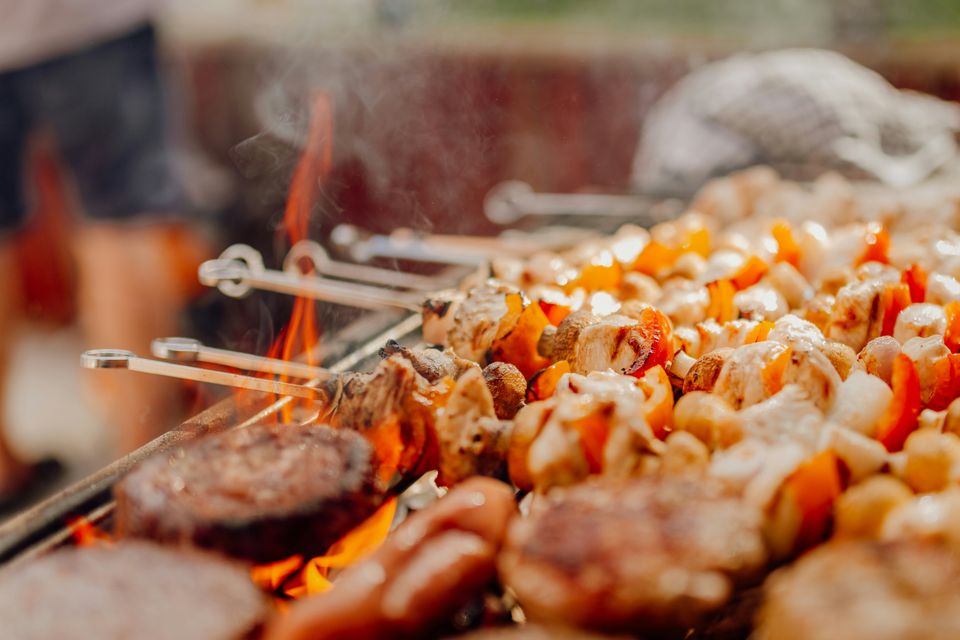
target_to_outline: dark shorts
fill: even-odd
[[[155,32],[146,26],[130,34],[26,68],[0,73],[0,230],[21,225],[32,201],[25,180],[25,152],[29,135],[38,128],[52,131],[59,155],[71,171],[85,219],[120,220],[139,214],[169,214],[183,210],[183,197],[170,165],[171,160],[163,92],[158,72]]]

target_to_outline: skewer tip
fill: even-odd
[[[81,363],[82,367],[90,369],[121,368],[128,368],[130,360],[136,357],[135,353],[126,350],[104,349],[86,350],[81,356]]]
[[[168,360],[195,361],[198,357],[202,343],[195,339],[183,337],[166,337],[162,338],[154,339],[151,344],[151,352],[155,357]]]

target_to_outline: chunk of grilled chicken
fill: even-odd
[[[916,337],[926,338],[935,335],[943,335],[946,329],[946,315],[943,307],[934,304],[924,303],[916,303],[907,307],[898,315],[895,325],[893,336],[900,344],[904,344],[910,339]]]
[[[562,378],[554,395],[546,400],[529,404],[517,414],[510,449],[510,475],[516,485],[525,489],[547,490],[551,487],[577,483],[593,473],[624,477],[640,472],[649,458],[663,452],[663,443],[656,439],[644,417],[644,402],[646,397],[633,378],[609,372],[592,372],[586,376],[570,374]]]
[[[857,359],[857,367],[881,379],[889,385],[891,384],[893,364],[896,358],[901,352],[901,344],[892,336],[882,336],[870,340],[859,353]]]
[[[937,390],[938,385],[942,383],[941,376],[937,369],[937,363],[951,354],[950,350],[945,346],[943,335],[933,335],[928,337],[915,337],[908,340],[902,345],[902,352],[913,360],[918,372],[920,382],[921,400],[924,405],[930,402]]]
[[[730,598],[736,585],[761,576],[767,560],[759,512],[713,485],[687,478],[650,476],[622,481],[601,478],[551,492],[534,503],[528,517],[513,519],[498,563],[501,578],[516,594],[528,617],[607,631],[628,631],[650,637],[682,632],[702,621],[706,615],[721,608]]]
[[[837,389],[842,382],[830,359],[814,347],[799,342],[791,348],[775,341],[765,341],[738,347],[726,358],[713,390],[736,408],[747,407],[768,398],[779,391],[784,385],[795,384],[802,388],[808,397],[822,410],[827,410],[831,405]]]
[[[384,442],[385,447],[376,447],[381,457],[388,451],[398,451],[399,459],[395,462],[399,473],[414,473],[421,470],[421,464],[431,468],[427,454],[435,449],[435,410],[433,399],[439,391],[418,373],[411,362],[398,353],[383,359],[371,373],[352,374],[346,377],[333,420],[335,425],[356,430],[375,442]]]
[[[472,476],[481,475],[502,478],[506,477],[506,457],[512,423],[499,421],[494,410],[494,400],[481,372],[477,368],[473,368],[458,379],[444,408],[435,421],[439,448],[439,481],[448,486],[458,483]]]
[[[854,281],[841,287],[837,294],[826,332],[827,337],[846,344],[855,350],[861,350],[869,341],[881,335],[883,309],[882,311],[880,300],[884,285],[880,280]]]
[[[908,542],[887,544],[859,541],[824,546],[804,556],[791,566],[771,576],[764,588],[765,600],[758,617],[757,640],[868,640],[945,640],[960,637],[960,563],[956,556],[943,547]]]
[[[673,351],[670,325],[666,317],[652,307],[646,307],[642,312],[642,317],[629,317],[622,315],[612,315],[601,318],[598,322],[585,327],[579,333],[576,350],[570,363],[572,372],[584,374],[596,371],[612,371],[625,374],[638,374],[654,365],[666,366]]]
[[[519,294],[519,289],[492,279],[481,285],[470,289],[455,310],[452,323],[447,332],[445,344],[449,345],[457,355],[480,364],[486,362],[488,352],[500,332],[512,326],[518,318],[511,316],[511,311],[506,300],[507,294]]]
[[[422,334],[425,342],[429,344],[446,345],[448,334],[453,325],[456,313],[460,305],[466,296],[462,291],[452,289],[439,292],[424,301],[421,309],[422,319]]]

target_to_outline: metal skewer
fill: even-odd
[[[338,374],[327,369],[302,363],[283,360],[206,346],[198,340],[184,337],[167,337],[152,340],[151,353],[158,358],[183,362],[199,362],[276,375],[300,378],[307,380],[327,378]]]
[[[408,289],[427,291],[443,288],[443,284],[438,282],[438,278],[360,264],[337,261],[331,258],[324,248],[317,242],[310,240],[303,240],[293,245],[284,260],[284,271],[295,271],[303,260],[307,260],[316,272],[338,278],[360,281],[372,284]]]
[[[270,291],[368,309],[378,309],[387,306],[413,311],[420,311],[419,296],[361,284],[327,279],[316,275],[306,275],[289,270],[281,271],[265,269],[261,254],[248,245],[236,244],[224,251],[219,258],[203,262],[198,269],[199,282],[207,286],[215,286],[224,294],[233,297],[244,297],[253,289]]]
[[[563,227],[548,228],[536,233],[509,231],[494,237],[421,234],[408,229],[399,229],[388,235],[366,234],[356,227],[346,224],[335,227],[331,235],[332,242],[347,251],[353,260],[365,262],[373,258],[393,258],[424,262],[446,264],[458,264],[471,266],[484,265],[493,257],[500,256],[524,257],[539,251],[566,248],[584,240],[586,232],[582,229]]]
[[[485,215],[492,222],[503,225],[512,223],[526,216],[551,216],[620,217],[646,219],[654,217],[666,219],[679,212],[680,204],[678,200],[674,213],[654,210],[663,202],[645,196],[632,195],[579,193],[536,193],[529,184],[519,181],[505,181],[494,187],[487,195],[484,204]]]
[[[99,349],[84,352],[81,357],[81,366],[90,369],[101,369],[122,368],[144,373],[232,387],[284,396],[291,396],[320,401],[326,399],[325,394],[315,388],[303,385],[276,381],[233,373],[204,369],[163,361],[139,357],[131,351],[121,350]]]

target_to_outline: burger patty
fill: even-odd
[[[143,640],[238,640],[256,637],[268,613],[268,606],[263,595],[250,581],[245,567],[200,551],[171,549],[139,540],[109,546],[62,550],[0,573],[0,635],[6,640],[126,640],[132,638]]]
[[[384,493],[376,478],[372,446],[358,433],[319,426],[256,425],[203,438],[173,451],[149,459],[130,472],[116,487],[117,529],[121,536],[144,537],[171,544],[193,544],[257,562],[271,562],[296,554],[316,556],[369,516],[383,501]]]
[[[960,559],[945,548],[916,542],[881,543],[869,541],[829,544],[811,552],[789,567],[774,574],[764,586],[765,600],[758,617],[757,638],[764,640],[861,640],[946,640],[960,637]]]
[[[533,504],[529,517],[513,519],[498,566],[505,583],[514,590],[528,617],[602,630],[647,633],[673,632],[688,629],[725,605],[737,585],[759,576],[766,564],[767,555],[761,532],[761,515],[740,500],[696,479],[645,477],[622,481],[601,478],[549,493],[540,504]]]

